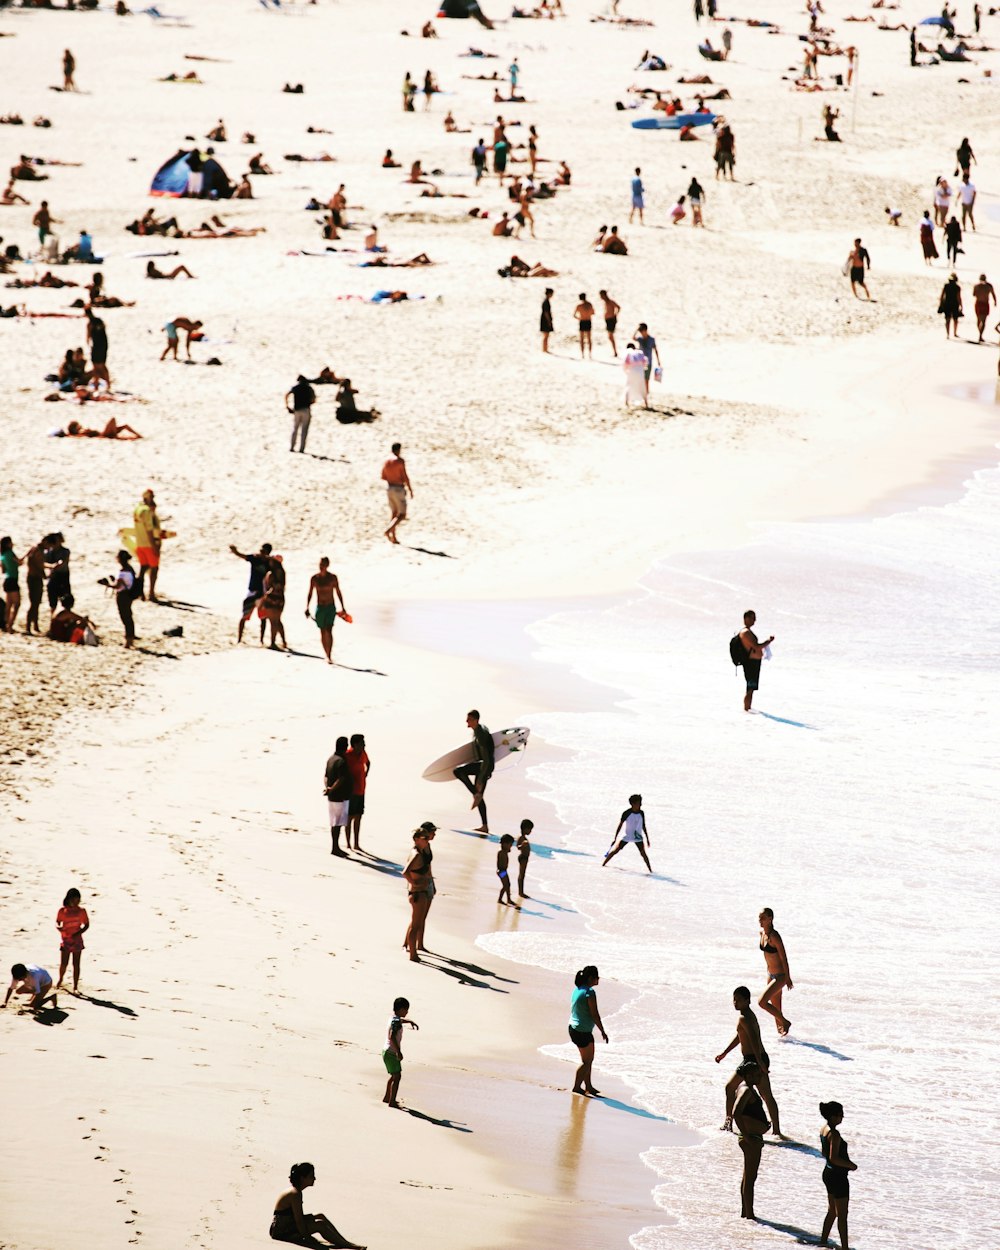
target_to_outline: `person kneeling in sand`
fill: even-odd
[[[270,1237],[275,1240],[298,1245],[319,1247],[323,1244],[313,1239],[318,1236],[339,1250],[368,1250],[364,1247],[349,1241],[337,1230],[324,1214],[307,1214],[303,1212],[302,1191],[316,1183],[315,1167],[310,1163],[304,1162],[292,1165],[289,1177],[291,1188],[280,1195],[275,1204],[270,1230]]]
[[[55,1006],[56,997],[52,989],[52,979],[48,971],[39,966],[16,963],[11,968],[12,980],[2,1005],[5,1008],[12,995],[30,995],[29,1008],[32,1012],[39,1010],[49,998]]]

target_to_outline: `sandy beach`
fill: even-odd
[[[790,673],[822,704],[802,659],[827,628],[810,581],[832,525],[883,523],[957,505],[974,474],[997,465],[995,308],[985,346],[975,345],[971,289],[981,272],[1000,277],[997,52],[971,51],[972,63],[909,66],[907,32],[878,29],[928,16],[914,0],[880,11],[835,0],[822,17],[835,45],[858,47],[856,90],[833,89],[847,57],[821,58],[823,94],[795,90],[809,14],[773,2],[697,27],[689,6],[621,5],[653,26],[616,27],[574,0],[560,20],[436,21],[437,40],[417,37],[430,12],[386,0],[266,6],[235,0],[181,1],[151,15],[0,9],[0,114],[20,113],[28,125],[0,125],[3,153],[70,162],[14,185],[31,203],[0,207],[0,236],[32,255],[38,202],[47,197],[63,247],[90,231],[108,292],[135,306],[104,310],[114,403],[46,402],[46,377],[85,336],[81,289],[3,289],[0,304],[51,315],[0,320],[0,382],[11,457],[1,528],[21,555],[46,532],[65,532],[78,610],[94,620],[101,647],[68,647],[22,633],[1,636],[9,711],[0,756],[5,959],[58,966],[57,907],[74,884],[90,914],[81,990],[35,1020],[7,1007],[0,1040],[12,1091],[0,1155],[1,1241],[13,1250],[49,1250],[71,1231],[80,1247],[261,1244],[291,1162],[312,1159],[319,1175],[305,1202],[362,1245],[461,1246],[776,1246],[818,1232],[798,1210],[798,1176],[766,1192],[770,1222],[750,1227],[714,1205],[719,1173],[738,1206],[736,1163],[721,1158],[719,1071],[700,1069],[703,1019],[723,1043],[731,973],[695,976],[694,1001],[681,989],[688,941],[708,964],[742,940],[731,916],[706,935],[747,874],[749,926],[772,881],[795,925],[815,986],[846,992],[821,955],[829,924],[791,833],[769,878],[749,840],[732,862],[707,827],[678,842],[654,901],[629,874],[597,893],[599,857],[630,787],[657,773],[664,734],[685,820],[755,837],[822,755],[792,737],[746,746],[731,685],[695,687],[705,644],[720,655],[748,596],[769,595],[797,649],[774,689],[791,702]],[[966,301],[959,342],[946,340],[935,308],[950,265],[924,266],[916,226],[965,133],[975,147],[976,219],[956,268]],[[502,110],[515,146],[537,126],[543,179],[567,160],[573,185],[534,205],[536,238],[495,239],[490,227],[512,205],[492,175],[476,188],[468,153]],[[530,750],[490,782],[490,842],[475,836],[465,790],[420,780],[428,761],[466,740],[465,711],[475,705],[491,728],[532,726]],[[138,649],[128,652],[104,577],[145,488],[168,528],[157,604],[137,602]],[[683,97],[727,88],[722,108],[737,137],[736,182],[715,181],[711,139],[632,129],[631,84]],[[337,735],[362,730],[373,761],[361,857],[331,859],[321,772]],[[179,148],[199,145],[221,117],[230,137],[215,152],[234,181],[257,151],[276,173],[253,178],[253,200],[149,199],[152,174]],[[624,376],[597,317],[592,360],[581,361],[572,308],[603,287],[620,303],[619,352],[641,320],[656,336],[664,367],[647,409],[623,407]],[[289,655],[234,643],[248,572],[230,553],[267,542],[285,559]],[[613,1040],[596,1065],[604,1100],[574,1098],[566,1016],[574,971],[601,964],[601,1010]],[[412,966],[400,948],[409,913],[401,869],[419,821],[438,823],[428,961]],[[325,365],[351,378],[374,424],[338,425],[332,387],[319,387],[306,454],[289,454],[284,392]],[[496,837],[534,819],[531,897],[520,912],[495,906]],[[337,623],[332,671],[302,610],[320,555],[339,575],[353,624]],[[747,752],[766,773],[750,830],[718,792],[712,750]],[[876,716],[855,732],[840,705],[822,740],[837,769],[863,767],[865,741],[895,762],[909,739],[887,741]],[[404,1114],[383,1107],[382,1035],[398,994],[422,1027],[405,1038]],[[399,547],[390,545],[381,465],[400,440],[415,491]],[[189,230],[216,213],[254,238],[135,237],[123,228],[151,205]],[[876,1112],[903,1115],[895,1090],[880,1109],[852,1017],[868,1157],[900,1147]],[[806,1042],[786,1064],[792,1133],[814,1136],[816,1094]],[[903,1246],[895,1205],[859,1197],[851,1244]],[[976,758],[993,732],[965,730],[957,700],[952,745],[970,825],[996,786],[958,771],[966,731]],[[161,360],[165,323],[182,316],[205,322],[192,365]],[[71,419],[101,425],[109,413],[143,433],[136,443],[48,437]],[[351,225],[328,253],[310,197],[323,203],[344,183]],[[413,270],[361,268],[370,223],[395,261],[426,251],[435,264]],[[858,235],[871,254],[870,303],[852,298],[843,258]],[[654,591],[665,604],[656,643],[628,634],[628,611]],[[667,216],[694,174],[706,188],[704,231]],[[639,696],[643,664],[655,682],[676,673],[678,720]],[[494,104],[495,84],[462,76],[505,71],[516,55],[524,103]],[[399,84],[431,68],[442,93],[404,114]],[[551,280],[500,278],[512,252],[559,271]],[[619,224],[629,256],[595,254],[589,244],[601,224]],[[730,27],[734,50],[725,64],[702,60],[696,44]],[[545,286],[556,288],[551,353],[540,352],[538,316]],[[628,224],[630,177],[638,164],[647,189],[645,225]],[[143,278],[148,254],[197,276],[163,283]],[[444,194],[431,199],[403,180],[417,158]],[[25,1161],[41,1160],[52,1202],[31,1198]],[[702,632],[726,586],[733,601],[714,643]],[[78,93],[57,92],[65,47],[74,50]],[[950,1199],[976,1201],[976,1177],[948,1174]],[[825,103],[840,108],[841,144],[822,142]],[[979,894],[956,880],[954,901],[978,918]],[[634,68],[648,48],[672,66],[656,74]],[[859,889],[859,908],[876,921],[887,902]],[[0,279],[32,279],[51,266],[32,260]],[[984,15],[979,43],[1000,42],[1000,18]],[[405,303],[365,303],[381,288],[408,290]],[[647,985],[629,950],[656,950]],[[918,721],[904,721],[914,743],[935,752]],[[83,284],[89,265],[50,268]],[[935,653],[921,631],[913,670]],[[669,1002],[685,1034],[648,1005]],[[804,1028],[836,1027],[814,1006]]]

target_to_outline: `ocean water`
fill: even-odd
[[[566,848],[591,854],[534,861],[534,878],[587,916],[587,940],[524,931],[482,937],[480,944],[509,958],[567,972],[589,962],[636,991],[628,1005],[606,1021],[612,1045],[598,1048],[598,1068],[626,1079],[642,1107],[700,1131],[699,1144],[671,1147],[653,1124],[647,1161],[657,1203],[675,1222],[637,1230],[632,1243],[643,1250],[779,1246],[817,1235],[826,1206],[818,1151],[819,1101],[836,1099],[847,1109],[842,1131],[859,1170],[852,1175],[851,1245],[886,1250],[916,1246],[976,1250],[1000,1244],[997,938],[1000,717],[1000,468],[977,472],[956,501],[881,518],[772,526],[742,550],[666,560],[611,608],[556,615],[531,628],[540,654],[610,688],[608,710],[554,713],[533,719],[534,731],[575,753],[570,761],[530,768],[531,788],[552,802],[567,829]],[[784,997],[792,1035],[779,1041],[771,1017],[758,1012],[787,1143],[766,1146],[756,1190],[757,1225],[739,1219],[740,1154],[734,1136],[722,1133],[723,1085],[737,1060],[713,1061],[736,1031],[731,990],[745,982],[757,997],[766,983],[756,915],[770,905],[786,945],[795,988]],[[751,716],[742,711],[743,686],[728,660],[728,641],[748,606],[757,610],[759,636],[777,635]],[[600,869],[619,816],[633,790],[642,792],[651,838],[652,880],[632,847]],[[576,1056],[568,1043],[545,1048],[562,1060]]]

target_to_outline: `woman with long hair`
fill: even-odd
[[[575,974],[575,985],[571,1000],[571,1011],[568,1031],[571,1040],[580,1050],[581,1063],[576,1072],[572,1092],[597,1096],[601,1093],[592,1085],[591,1072],[594,1057],[594,1042],[593,1033],[596,1026],[606,1044],[609,1040],[599,1014],[595,987],[599,982],[599,972],[595,966],[587,966]]]
[[[758,1001],[758,1006],[774,1017],[779,1035],[785,1036],[791,1028],[791,1022],[782,1013],[782,993],[784,989],[793,989],[793,984],[790,975],[787,956],[781,936],[774,928],[774,914],[772,908],[763,908],[759,915],[760,932],[759,947],[764,956],[769,979],[767,987]]]

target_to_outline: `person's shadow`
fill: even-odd
[[[410,1116],[437,1126],[449,1128],[462,1133],[467,1133],[471,1134],[474,1131],[462,1122],[456,1122],[446,1118],[437,1118],[408,1106],[407,1106],[406,1111]]]
[[[138,1018],[138,1013],[129,1007],[124,1005],[118,1004],[110,1000],[105,1000],[81,993],[77,995],[78,1001],[84,1001],[99,1007],[111,1009],[131,1018]]]

